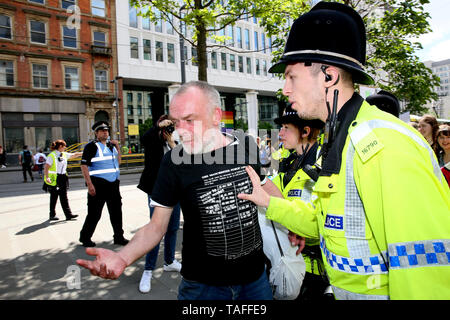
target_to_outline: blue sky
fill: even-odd
[[[424,5],[425,10],[430,13],[431,17],[429,21],[432,29],[430,33],[423,35],[416,40],[421,43],[424,49],[417,52],[417,55],[421,61],[425,61],[429,60],[436,61],[450,59],[450,0],[430,0],[429,4]]]

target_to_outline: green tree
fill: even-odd
[[[266,25],[271,26],[275,23],[280,24],[287,19],[293,7],[296,11],[298,7],[302,7],[304,0],[292,0],[288,1],[278,0],[226,0],[228,1],[219,0],[129,0],[131,5],[139,9],[139,14],[146,17],[149,17],[151,21],[155,22],[161,19],[168,21],[172,26],[176,33],[181,36],[197,50],[198,76],[198,80],[207,81],[207,48],[218,48],[225,47],[231,51],[242,52],[250,52],[231,48],[226,42],[232,38],[225,35],[218,35],[218,32],[225,30],[226,27],[234,25],[236,21],[246,18],[258,17],[267,21]],[[186,27],[180,30],[179,22],[175,23],[173,16]],[[208,43],[208,39],[214,40],[217,43]],[[192,37],[185,30],[193,31]],[[150,8],[158,9],[156,12]]]
[[[153,121],[152,118],[148,118],[143,122],[145,123],[139,124],[139,136],[142,137],[146,131],[150,129],[153,125]]]

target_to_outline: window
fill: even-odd
[[[52,141],[51,129],[50,127],[44,128],[46,127],[36,127],[35,130],[35,137],[36,145],[38,148],[42,148],[43,150],[48,151],[49,147],[50,146]],[[36,117],[36,113],[34,119],[37,120]]]
[[[30,23],[30,32],[31,42],[43,44],[46,44],[46,30],[45,23],[40,21],[35,21],[31,20]]]
[[[264,53],[266,53],[265,41],[265,37],[264,33],[261,33],[261,46]]]
[[[156,40],[155,45],[156,51],[155,49],[156,57],[156,61],[162,62],[164,61],[163,56],[163,42],[157,41]]]
[[[0,60],[0,86],[14,86],[14,69],[13,62],[11,61],[4,60]]]
[[[168,61],[170,63],[175,63],[175,51],[174,44],[170,43],[167,43],[167,47]]]
[[[192,61],[192,65],[194,66],[198,66],[198,62],[197,49],[193,47],[191,49]]]
[[[245,29],[245,49],[248,49],[249,51],[250,47],[250,41],[249,36],[250,38],[249,34],[250,34],[248,29]]]
[[[274,51],[272,49],[272,39],[273,38],[269,37],[269,48],[270,52]]]
[[[47,65],[41,64],[34,64],[32,65],[33,77],[33,87],[36,88],[48,88],[48,76]]]
[[[147,39],[143,39],[143,44],[144,60],[151,60],[151,41]]]
[[[211,65],[213,69],[217,69],[217,53],[215,52],[211,52]]]
[[[258,36],[258,32],[256,31],[254,31],[254,49],[255,51],[259,51],[259,45]]]
[[[80,90],[79,83],[78,68],[74,67],[67,67],[67,66],[63,69],[65,69],[65,86],[66,90]]]
[[[129,92],[127,94],[127,100],[128,104],[132,104],[133,102],[133,93]]]
[[[234,54],[230,54],[230,67],[231,71],[235,71],[236,70],[235,65],[235,56]]]
[[[24,140],[24,128],[21,127],[17,128],[10,128],[6,127],[5,129],[4,127],[4,134],[5,148],[7,153],[14,153],[19,152],[23,150]]]
[[[77,48],[77,32],[76,28],[70,28],[66,26],[63,26],[63,46],[66,47],[73,48]]]
[[[104,32],[94,31],[93,34],[94,42],[92,43],[96,46],[106,47],[106,35]]]
[[[10,17],[2,14],[0,14],[0,38],[7,39],[12,39],[11,19]]]
[[[149,9],[149,7],[145,7],[141,9],[142,17],[142,28],[146,30],[150,30],[150,18],[148,17],[146,17],[146,15]]]
[[[188,57],[187,46],[184,46],[183,55],[184,63],[187,64]]]
[[[263,62],[263,72],[264,76],[267,76],[267,64],[266,60],[261,61]]]
[[[67,146],[69,146],[79,142],[78,129],[77,127],[62,127],[62,139],[66,142]]]
[[[233,48],[234,46],[234,33],[233,26],[228,26],[228,35],[231,39],[230,38],[229,43]]]
[[[221,69],[223,70],[227,70],[227,54],[225,53],[221,53]]]
[[[256,75],[260,75],[260,61],[259,59],[255,59],[255,67]]]
[[[172,35],[174,34],[174,30],[172,25],[173,21],[173,16],[170,14],[167,21],[166,22],[166,31],[168,34],[172,34]]]
[[[162,32],[162,24],[161,13],[158,9],[154,8],[154,12],[156,17],[157,17],[157,21],[155,23],[155,31],[158,32]]]
[[[237,43],[238,48],[243,48],[242,43],[242,31],[241,27],[237,27],[236,33]]]
[[[244,72],[243,63],[243,58],[242,56],[238,56],[238,62],[239,72],[243,73]]]
[[[108,90],[107,79],[107,71],[105,70],[95,70],[95,90],[101,92],[105,92]]]
[[[44,1],[46,0],[29,0],[27,1],[40,4],[44,4]]]
[[[143,106],[139,105],[137,107],[137,114],[138,116],[142,116],[143,115],[142,111],[142,107]]]
[[[98,16],[105,17],[105,0],[92,0],[91,3],[92,14]]]
[[[249,57],[246,58],[247,69],[247,73],[251,74],[252,72],[252,68],[250,67],[252,67],[251,63],[252,65],[251,58]]]
[[[129,26],[135,28],[139,27],[138,26],[137,19],[137,12],[136,7],[130,5],[129,12]]]
[[[127,108],[127,115],[133,115],[133,107],[132,105],[128,105]],[[128,121],[130,124],[130,119]]]
[[[64,9],[66,9],[73,5],[74,7],[76,4],[76,0],[62,0],[61,3],[61,7]]]
[[[138,38],[134,37],[130,37],[130,57],[133,58],[137,59],[139,58],[138,47]]]

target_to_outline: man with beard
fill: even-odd
[[[265,270],[265,263],[258,217],[257,207],[249,202],[237,199],[237,193],[250,191],[251,184],[244,168],[249,165],[259,172],[258,151],[255,142],[243,136],[224,135],[220,129],[221,113],[219,92],[205,82],[196,81],[182,85],[172,99],[170,106],[170,114],[182,143],[164,155],[152,194],[152,204],[155,208],[151,221],[137,232],[128,245],[118,252],[102,249],[86,249],[87,254],[96,256],[96,261],[77,260],[78,264],[90,270],[91,274],[110,279],[115,279],[123,273],[124,269],[156,246],[160,241],[168,225],[173,206],[180,203],[184,219],[181,273],[183,277],[179,287],[178,300],[261,300],[272,299],[272,292]]]

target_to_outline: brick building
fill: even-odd
[[[33,151],[41,147],[48,152],[51,141],[62,138],[69,144],[88,140],[93,138],[90,128],[96,120],[108,120],[114,127],[116,122],[115,93],[113,81],[117,74],[117,64],[113,52],[115,42],[115,0],[2,0],[0,4],[0,144],[5,146],[7,152],[10,156],[8,161],[13,164],[24,143]]]

